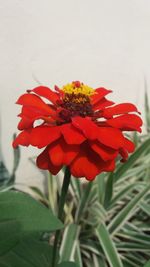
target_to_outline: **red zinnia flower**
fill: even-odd
[[[94,179],[96,175],[104,171],[109,172],[115,170],[115,159],[120,153],[122,163],[128,159],[128,153],[134,152],[134,146],[133,142],[126,138],[123,134],[124,131],[137,131],[141,132],[142,121],[138,115],[132,113],[139,113],[135,105],[128,103],[114,105],[114,102],[110,101],[104,97],[112,91],[104,88],[99,88],[95,90],[77,81],[66,85],[61,89],[55,86],[55,91],[43,86],[39,86],[32,90],[27,90],[27,94],[22,95],[16,103],[22,105],[22,112],[18,115],[22,118],[17,128],[23,132],[18,135],[13,144],[14,148],[20,145],[27,146],[31,145],[40,148],[45,148],[43,152],[37,157],[37,167],[48,170],[53,174],[57,174],[61,169],[65,165],[69,167],[72,175],[76,177],[85,177],[89,180]],[[35,122],[39,120],[43,122],[38,126],[35,126]],[[45,103],[43,99],[47,100]]]

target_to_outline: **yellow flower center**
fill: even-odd
[[[65,94],[69,94],[80,95],[80,96],[82,95],[90,97],[90,96],[94,94],[94,89],[77,81],[75,82],[73,82],[64,86],[63,86],[62,90]]]
[[[69,122],[70,122],[72,117],[79,116],[84,117],[89,116],[93,116],[93,111],[91,101],[91,97],[95,92],[96,91],[92,88],[79,82],[80,81],[76,81],[62,87],[61,91],[63,92],[62,96],[62,100],[63,100],[61,105],[62,109],[59,114],[60,117],[63,122],[64,120],[64,123]]]

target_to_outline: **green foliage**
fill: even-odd
[[[12,191],[9,191],[0,193],[0,211],[1,209],[0,217],[0,262],[5,263],[12,267],[26,266],[30,267],[31,266],[38,267],[43,264],[34,265],[34,259],[38,259],[35,263],[41,260],[42,263],[42,257],[38,258],[42,250],[43,248],[43,257],[48,254],[49,248],[48,244],[39,243],[39,238],[41,233],[54,231],[58,229],[62,228],[62,223],[52,214],[50,210],[43,205],[24,193]],[[37,236],[37,240],[32,242],[33,235]],[[47,260],[47,265],[48,267],[49,260]],[[32,258],[32,261],[29,259]],[[32,265],[28,265],[29,263]]]
[[[146,265],[143,266],[145,267],[150,267],[150,261],[149,260],[146,264]]]
[[[106,225],[102,223],[97,227],[96,231],[96,235],[99,240],[102,247],[111,267],[123,267],[122,263],[119,256],[117,252],[117,250],[115,246],[112,241],[106,226],[104,226]]]
[[[146,87],[145,89],[145,118],[146,124],[147,132],[150,132],[150,111],[149,100],[147,91],[148,91]]]
[[[2,190],[14,184],[16,176],[16,172],[19,165],[20,159],[20,148],[18,147],[19,148],[13,149],[13,168],[11,173],[9,173],[9,172],[5,165],[3,161],[0,161],[0,190]],[[14,133],[13,139],[15,139],[16,135]],[[2,158],[2,155],[1,156]]]
[[[6,254],[2,257],[0,259],[0,267],[3,264],[9,267],[41,267],[39,266],[46,267],[50,267],[50,264],[52,256],[52,248],[46,243],[39,241],[32,237],[28,236],[21,241]]]
[[[63,262],[59,264],[58,267],[78,267],[78,265],[76,263],[72,262]]]
[[[77,240],[79,232],[79,230],[80,230],[78,225],[73,224],[69,224],[66,228],[64,232],[64,236],[63,241],[61,244],[60,251],[61,256],[61,260],[66,261],[71,259],[74,254],[76,248],[76,244],[75,240]]]

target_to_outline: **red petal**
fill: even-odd
[[[35,119],[35,118],[40,116],[47,115],[47,111],[46,113],[36,108],[27,106],[23,106],[22,109],[21,113],[17,116],[21,117],[25,117],[31,119]]]
[[[115,168],[116,164],[115,165],[115,160],[109,160],[111,161],[103,162],[102,163],[102,171],[109,172],[113,172]]]
[[[27,129],[33,127],[33,124],[36,119],[40,119],[43,114],[43,112],[41,112],[38,110],[32,107],[27,106],[23,106],[22,109],[21,113],[17,116],[21,117],[21,119],[18,125],[18,129],[21,130]]]
[[[24,131],[20,133],[13,142],[13,147],[15,148],[19,145],[25,146],[29,146],[30,142],[29,143],[30,137],[30,132],[28,131]]]
[[[18,129],[21,130],[26,130],[24,129],[32,128],[34,120],[33,120],[26,118],[22,117],[22,118],[19,123],[18,125]]]
[[[49,161],[48,148],[47,148],[37,157],[36,162],[37,166],[42,169],[48,170],[49,168]]]
[[[84,151],[83,151],[79,153],[79,154],[75,159],[70,166],[70,168],[72,175],[78,178],[83,177],[87,178],[89,180],[93,180],[99,173],[100,172],[98,166],[97,166],[100,160],[98,156],[96,156],[96,152],[92,160],[91,161]],[[95,163],[94,161],[95,159]],[[97,165],[96,163],[97,161]]]
[[[115,115],[116,115],[132,112],[138,112],[138,111],[135,105],[134,105],[130,103],[122,103],[124,104],[119,104],[112,107],[110,107],[106,109],[103,110],[102,116],[106,118],[110,118],[114,116]]]
[[[130,140],[126,138],[125,139],[125,145],[124,146],[126,150],[130,153],[134,152],[135,148],[135,144]]]
[[[100,101],[93,105],[93,109],[96,110],[100,110],[104,109],[104,108],[112,105],[115,104],[113,101],[110,101],[105,98],[102,98]]]
[[[49,88],[44,86],[41,86],[37,87],[32,90],[29,91],[31,91],[43,97],[44,97],[53,103],[56,104],[59,99],[60,99],[59,94],[58,94],[54,92]]]
[[[73,162],[71,163],[70,168],[72,175],[78,178],[83,177],[84,177],[89,180],[92,180],[99,174],[103,171],[113,171],[115,167],[115,162],[113,161],[108,161],[106,162],[102,161],[100,157],[93,151],[90,151],[89,149],[86,151],[84,150],[80,152]]]
[[[119,128],[124,131],[133,131],[135,130],[141,132],[142,121],[140,117],[136,115],[132,114],[124,114],[124,115],[116,117],[116,118],[111,119],[107,120],[107,124],[113,127]]]
[[[126,162],[127,158],[128,160],[128,155],[127,151],[123,148],[122,147],[119,151],[119,152],[122,157],[121,162]]]
[[[24,106],[22,107],[22,111],[18,116],[22,118],[20,122],[19,121],[18,129],[20,130],[27,129],[33,127],[33,124],[35,120],[37,120],[41,119],[49,123],[53,123],[55,121],[54,116],[52,117],[48,116],[50,115],[45,115],[45,112],[38,110],[32,107]]]
[[[41,148],[50,144],[59,138],[61,135],[59,126],[52,126],[54,127],[48,126],[38,126],[34,128],[33,128],[30,135],[30,141],[31,145],[36,146],[39,148]]]
[[[85,140],[85,136],[83,135],[81,131],[80,131],[71,124],[67,123],[69,124],[66,124],[62,125],[60,129],[61,129],[61,133],[62,133],[67,144],[80,144]]]
[[[102,98],[111,92],[113,91],[106,89],[102,87],[99,87],[101,88],[97,88],[95,91],[95,94],[91,96],[91,101],[92,105],[94,105],[99,102]]]
[[[61,139],[60,139],[52,144],[51,144],[50,148],[49,153],[50,158],[53,164],[57,166],[62,165],[69,165],[76,156],[78,154],[79,150],[79,146],[75,145],[70,145],[66,144],[66,143],[62,137]]]
[[[86,137],[91,140],[93,140],[97,138],[97,132],[99,127],[89,118],[88,117],[84,118],[78,116],[73,118],[72,119],[72,124],[77,128],[82,131],[82,132],[85,136]]]
[[[22,105],[38,109],[41,113],[42,110],[44,112],[43,115],[52,115],[57,113],[52,109],[45,103],[44,102],[41,98],[35,95],[29,94],[25,94],[21,96],[16,103]]]
[[[119,152],[111,148],[101,144],[97,141],[90,141],[90,145],[93,150],[102,158],[102,160],[106,161],[111,160],[117,157],[118,153]]]
[[[47,147],[37,158],[36,162],[37,166],[41,169],[49,170],[53,175],[55,175],[61,170],[62,166],[54,166],[50,160],[48,152],[49,151],[49,147]]]
[[[121,131],[117,129],[109,127],[99,127],[98,132],[98,138],[96,138],[100,141],[99,142],[105,145],[114,149],[119,149],[119,148],[124,146],[125,140],[125,139]]]

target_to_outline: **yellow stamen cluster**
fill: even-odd
[[[76,82],[71,82],[73,83],[68,84],[64,86],[63,85],[62,91],[66,94],[71,94],[78,95],[82,96],[80,95],[90,96],[94,94],[94,89],[88,86],[83,84],[84,83],[79,83],[78,87],[76,84]]]

